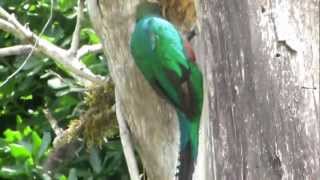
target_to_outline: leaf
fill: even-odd
[[[40,137],[36,131],[33,131],[32,134],[32,154],[35,156],[38,152],[42,143],[42,141]]]
[[[91,147],[89,161],[92,168],[93,168],[94,172],[98,174],[99,173],[100,173],[102,169],[101,160],[98,153],[97,149],[93,147],[92,149]]]
[[[5,67],[2,65],[0,65],[0,73],[7,73],[9,68]]]
[[[59,177],[59,180],[68,180],[66,176],[62,175]]]
[[[37,156],[37,160],[39,160],[43,155],[48,148],[51,142],[51,134],[48,132],[44,132],[42,139],[42,142],[39,150]]]
[[[77,176],[77,172],[75,168],[71,168],[68,175],[68,180],[77,180],[78,179]]]
[[[31,158],[28,158],[25,162],[25,166],[27,166],[29,168],[35,165],[34,164],[33,158],[29,157]]]
[[[32,69],[42,65],[44,63],[40,60],[39,59],[39,58],[32,56],[34,57],[31,57],[27,63],[23,66],[22,70],[32,70]],[[15,64],[18,67],[20,67],[24,61],[26,57],[22,56],[21,56],[17,58],[21,60],[19,61]]]
[[[30,95],[22,96],[21,95],[20,99],[25,100],[32,100],[33,98],[32,94],[28,94]]]
[[[5,138],[5,141],[9,143],[20,141],[22,140],[22,135],[19,131],[15,131],[10,129],[6,129],[8,130],[5,130],[4,134]]]
[[[88,37],[90,45],[91,44],[95,44],[100,43],[100,39],[99,38],[93,29],[89,28],[83,28],[80,33],[81,37],[81,38],[85,38]]]
[[[17,168],[11,167],[2,167],[0,170],[0,177],[9,177],[16,176],[22,173],[22,170]]]
[[[76,1],[74,0],[59,0],[58,3],[59,6],[62,11],[64,12],[76,6]]]
[[[32,134],[32,128],[31,130],[30,126],[28,126],[24,128],[23,131],[23,136],[25,137],[29,135],[31,132]]]
[[[16,121],[17,125],[20,125],[18,126],[22,125],[23,120],[21,116],[19,115],[16,116]]]
[[[77,104],[79,101],[77,99],[70,95],[67,95],[59,97],[59,99],[57,99],[58,103],[58,107],[54,110],[55,113],[67,110],[68,108],[72,108],[73,106],[77,105]]]
[[[26,158],[31,157],[31,152],[25,147],[19,144],[9,144],[10,152],[12,156],[18,159],[22,159]]]

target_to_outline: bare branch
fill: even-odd
[[[3,48],[0,48],[0,57],[10,56],[15,55],[19,55],[26,54],[30,53],[33,47],[32,45],[17,45],[15,46]]]
[[[84,4],[84,0],[78,0],[78,2],[77,17],[75,29],[73,33],[72,39],[71,46],[69,50],[69,52],[74,55],[79,47],[80,43],[80,34],[81,26],[81,22],[83,18],[83,12]]]
[[[63,133],[63,129],[58,126],[58,124],[57,120],[56,120],[48,109],[43,109],[43,112],[45,116],[49,122],[51,126],[51,127],[57,136],[61,135]]]
[[[103,78],[92,73],[90,69],[89,69],[76,57],[69,54],[67,50],[61,48],[44,39],[41,38],[25,27],[18,22],[14,16],[7,13],[4,9],[0,7],[0,16],[1,16],[7,19],[7,21],[4,20],[0,21],[0,29],[13,34],[23,40],[27,39],[31,43],[37,42],[37,50],[51,58],[59,64],[61,64],[73,74],[75,78],[86,85],[93,83],[102,85],[106,83]]]
[[[116,96],[116,110],[118,125],[119,125],[120,137],[123,148],[124,153],[128,168],[130,174],[130,178],[133,180],[140,180],[139,172],[137,164],[137,160],[136,160],[133,148],[133,144],[132,144],[130,132],[126,123],[126,121],[123,116],[121,109],[122,106],[120,105],[121,101],[119,99],[117,93]]]
[[[5,18],[10,16],[10,14],[2,8],[0,6],[0,17],[5,17]]]
[[[20,23],[19,22],[13,14],[10,15],[6,10],[1,7],[0,8],[0,16],[2,17],[14,26],[19,33],[24,34],[24,37],[27,38],[31,38],[32,36],[32,32],[28,29],[25,27]]]
[[[97,44],[93,45],[85,45],[80,48],[77,52],[76,58],[77,57],[79,59],[80,59],[84,56],[89,53],[98,53],[102,52],[103,48],[102,44]]]
[[[20,39],[24,39],[23,38],[19,32],[17,30],[14,25],[9,22],[5,20],[0,18],[0,30],[4,30],[3,31],[12,33],[12,34]],[[1,6],[0,8],[1,10]]]

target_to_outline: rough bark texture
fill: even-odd
[[[204,70],[209,92],[209,112],[210,120],[206,129],[206,149],[205,154],[207,162],[205,179],[226,180],[248,179],[253,180],[261,180],[268,179],[272,180],[281,179],[311,180],[320,178],[320,137],[319,98],[319,0],[300,0],[296,1],[276,0],[241,0],[199,0],[198,13],[201,34],[196,40],[196,52]]]
[[[137,149],[147,173],[148,177],[153,180],[167,180],[171,179],[175,176],[176,172],[179,145],[178,142],[178,122],[173,108],[163,99],[159,97],[151,88],[135,65],[129,50],[129,43],[130,37],[135,21],[135,7],[139,0],[100,0],[98,6],[95,6],[96,0],[90,0],[88,3],[88,8],[91,19],[102,40],[108,61],[108,65],[112,78],[115,83],[115,88],[117,99],[121,102],[117,102],[117,117],[121,111],[121,117],[127,121],[132,137],[134,144]]]
[[[202,125],[198,165],[196,172],[196,180],[231,180],[246,179],[250,180],[305,179],[318,179],[320,175],[320,137],[319,90],[319,0],[298,0],[294,1],[276,0],[197,0],[197,14],[200,33],[195,39],[196,55],[204,73],[209,97],[204,107],[209,109],[202,118]],[[102,39],[112,77],[115,82],[116,90],[121,107],[119,111],[127,121],[140,156],[151,180],[168,180],[174,178],[178,148],[178,137],[176,116],[172,108],[154,93],[134,65],[128,49],[130,33],[134,23],[134,7],[140,0],[100,0],[98,9],[89,8],[89,12],[95,26]],[[98,1],[88,0],[93,4]]]

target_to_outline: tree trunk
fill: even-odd
[[[275,0],[256,0],[252,1],[222,0],[200,0],[198,7],[200,30],[200,36],[196,38],[196,52],[206,78],[209,92],[209,123],[205,126],[206,138],[206,179],[222,180],[251,179],[249,180],[280,179],[314,180],[320,178],[320,137],[319,98],[319,0],[311,1],[299,0],[295,1]]]
[[[148,177],[153,180],[170,180],[175,176],[178,163],[179,138],[178,121],[174,109],[162,98],[161,98],[154,92],[135,65],[130,53],[129,46],[130,35],[135,23],[135,8],[140,0],[100,0],[97,5],[97,0],[90,0],[88,3],[88,9],[91,19],[96,30],[101,37],[105,52],[107,58],[111,76],[115,84],[116,99],[117,117],[121,119],[125,119],[129,127],[132,139],[147,172]]]
[[[320,136],[319,103],[319,28],[319,0],[298,0],[294,1],[274,0],[241,0],[197,0],[198,27],[200,32],[195,38],[195,47],[197,58],[205,77],[207,94],[201,126],[199,157],[196,170],[196,180],[250,179],[317,179],[320,175]],[[167,180],[174,179],[177,165],[179,135],[176,114],[171,106],[156,95],[135,66],[129,51],[129,41],[134,22],[134,7],[141,0],[99,0],[88,0],[88,8],[93,23],[103,42],[111,74],[116,86],[117,104],[118,111],[127,122],[133,140],[150,180]]]

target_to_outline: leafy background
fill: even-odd
[[[42,172],[44,163],[52,150],[52,142],[55,135],[42,111],[47,108],[51,111],[54,117],[58,120],[59,126],[65,128],[72,120],[77,118],[86,108],[84,104],[85,90],[62,69],[50,59],[42,55],[34,55],[17,75],[4,86],[0,88],[0,177],[4,179],[48,179],[49,177]],[[119,138],[117,134],[100,147],[92,147],[88,149],[82,145],[76,149],[77,155],[73,160],[59,164],[59,172],[54,173],[54,179],[103,179],[122,180],[129,179],[127,170]],[[53,18],[50,24],[42,37],[61,47],[69,48],[76,20],[76,0],[55,0]],[[0,6],[15,14],[19,21],[27,25],[34,33],[39,33],[48,19],[51,5],[49,0],[0,0]],[[0,58],[0,82],[2,82],[19,67],[24,60],[26,56],[12,56]],[[85,56],[81,59],[95,74],[108,75],[106,62],[102,54]],[[81,33],[81,44],[91,44],[98,43],[99,39],[91,28],[86,16]],[[8,33],[0,31],[0,48],[15,45],[20,43],[18,39]]]

